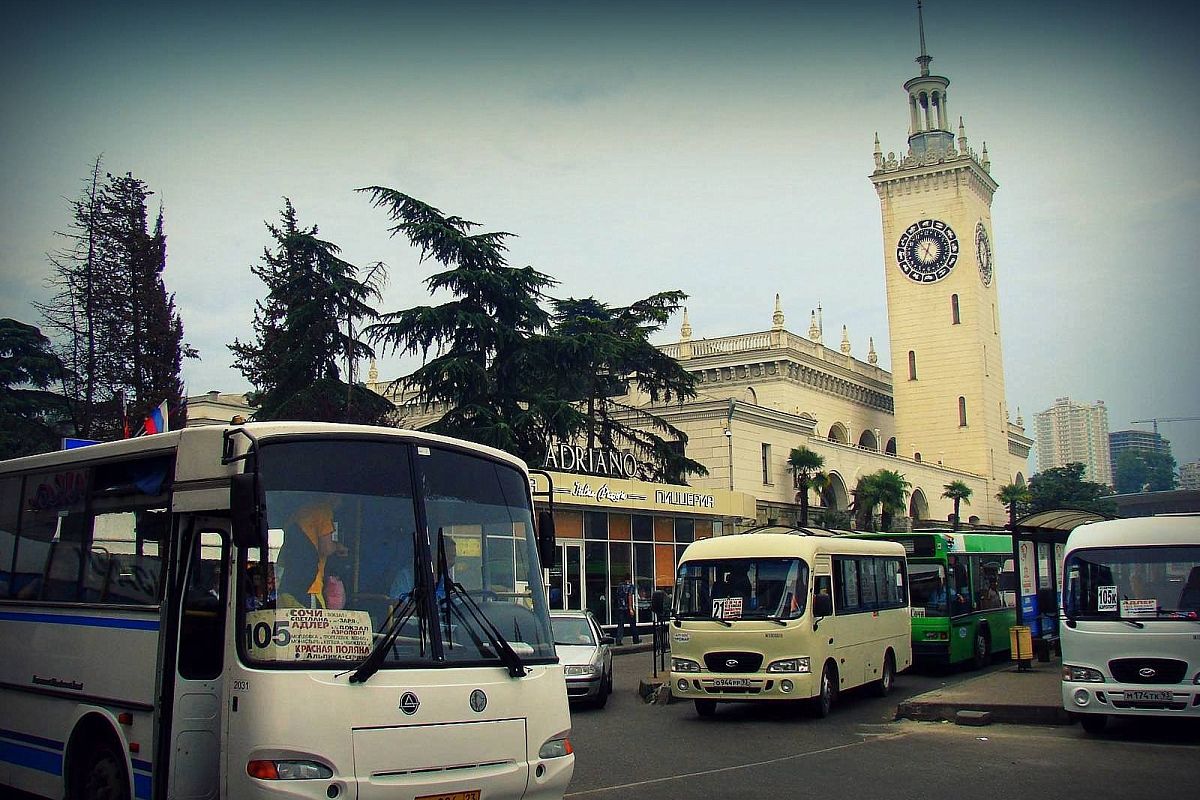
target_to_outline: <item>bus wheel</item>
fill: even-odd
[[[977,629],[974,637],[972,656],[972,668],[977,670],[982,668],[987,665],[990,657],[990,645],[986,631],[983,629]]]
[[[70,800],[129,800],[130,796],[128,784],[125,778],[125,769],[119,754],[106,742],[101,742],[92,746],[80,763],[71,786]]]
[[[835,669],[830,665],[826,665],[822,672],[819,693],[813,700],[813,710],[820,719],[826,717],[831,713],[837,691],[837,678]]]
[[[1087,734],[1094,735],[1099,735],[1106,729],[1108,720],[1107,715],[1101,714],[1079,714],[1078,716],[1082,727]]]
[[[701,717],[712,717],[715,713],[716,702],[712,700],[700,699],[696,699],[694,702],[697,714]]]
[[[873,684],[873,691],[876,696],[881,697],[885,697],[891,693],[894,684],[895,672],[894,658],[890,650],[885,656],[881,677]]]

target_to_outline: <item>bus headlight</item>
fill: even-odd
[[[250,760],[247,766],[247,772],[252,777],[264,780],[302,780],[327,779],[333,776],[332,769],[314,761],[284,760]]]
[[[570,730],[560,733],[549,739],[540,747],[538,757],[542,759],[548,759],[564,757],[573,753],[573,747],[570,741]]]
[[[1095,669],[1084,667],[1064,664],[1062,668],[1062,680],[1066,681],[1087,682],[1104,682],[1104,677],[1102,673]]]
[[[679,672],[700,672],[701,670],[698,662],[689,659],[679,658],[672,658],[672,671]]]
[[[809,657],[801,657],[799,658],[785,659],[771,662],[767,668],[767,673],[806,673],[810,672],[810,662]]]

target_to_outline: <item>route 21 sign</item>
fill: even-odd
[[[729,598],[714,599],[713,604],[712,617],[716,619],[739,619],[742,617],[743,605],[743,600],[739,597]]]

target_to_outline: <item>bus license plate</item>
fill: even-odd
[[[750,679],[740,678],[721,678],[713,680],[713,686],[717,688],[728,687],[748,687],[752,685]]]
[[[1124,691],[1124,700],[1134,702],[1138,701],[1149,702],[1172,702],[1173,696],[1171,691],[1131,690]]]
[[[414,800],[480,800],[481,796],[481,790],[469,790],[449,793],[419,796]]]

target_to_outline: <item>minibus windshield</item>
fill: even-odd
[[[674,610],[681,618],[707,618],[727,621],[758,618],[789,619],[801,617],[806,609],[809,568],[801,558],[733,558],[684,562],[679,566]]]
[[[1065,565],[1065,612],[1069,618],[1096,619],[1197,619],[1200,614],[1200,546],[1159,546],[1117,547],[1076,550],[1070,553]]]

